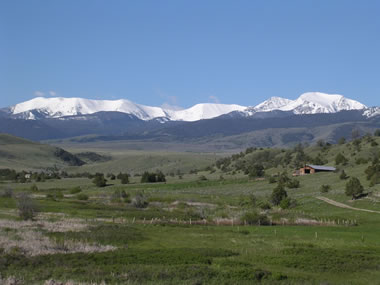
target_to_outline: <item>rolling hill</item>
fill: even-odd
[[[42,170],[66,167],[70,165],[82,165],[85,163],[76,156],[68,152],[63,149],[48,145],[34,142],[7,134],[0,134],[0,168],[9,168],[19,170]]]

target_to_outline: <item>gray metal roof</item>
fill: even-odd
[[[324,166],[316,165],[308,164],[306,165],[316,170],[329,171],[335,171],[336,169],[336,168],[329,166]]]

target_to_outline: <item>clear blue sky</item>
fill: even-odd
[[[295,99],[303,92],[316,91],[341,94],[369,105],[380,105],[380,1],[320,0],[237,1],[177,0],[128,1],[104,0],[43,0],[1,0],[0,8],[0,108],[30,99],[37,95],[107,99],[126,98],[138,103],[158,106],[164,103],[186,107],[202,102],[234,103],[244,105],[254,105],[272,96],[279,96]]]

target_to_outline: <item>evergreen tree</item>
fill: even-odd
[[[274,205],[279,205],[283,199],[287,197],[287,193],[284,188],[283,184],[279,183],[273,191],[271,195],[271,201],[273,204]]]
[[[351,177],[349,181],[347,183],[345,187],[345,193],[347,196],[351,196],[353,200],[354,199],[359,195],[363,193],[364,189],[362,185],[361,184],[359,179],[355,177]]]
[[[100,173],[96,173],[93,179],[93,183],[98,187],[105,187],[106,185],[107,180],[104,178],[104,174]]]

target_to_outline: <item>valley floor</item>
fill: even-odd
[[[268,226],[249,225],[239,218],[244,211],[251,210],[241,202],[252,193],[260,200],[266,199],[274,186],[266,181],[249,180],[243,177],[238,179],[212,180],[212,174],[207,181],[196,180],[201,174],[185,175],[182,181],[170,176],[165,184],[141,184],[132,178],[131,184],[123,185],[117,181],[104,188],[96,188],[88,178],[63,179],[37,183],[38,191],[30,192],[30,183],[25,184],[6,182],[1,186],[14,188],[14,196],[21,192],[29,192],[41,210],[34,221],[22,221],[18,218],[16,199],[0,197],[0,270],[3,280],[17,280],[22,284],[43,284],[47,279],[62,282],[108,284],[250,284],[254,283],[273,284],[379,284],[380,276],[380,215],[338,207],[325,202],[333,200],[359,208],[372,210],[379,209],[380,198],[375,196],[352,202],[342,194],[343,190],[339,186],[322,198],[318,190],[319,181],[335,181],[335,173],[300,177],[301,187],[287,192],[299,202],[297,206],[287,210],[276,208],[266,210],[271,222]],[[142,189],[149,201],[148,207],[139,209],[113,196],[116,190],[124,190],[132,197]],[[69,194],[73,186],[78,186],[89,196],[89,200],[78,200],[77,194]],[[46,194],[60,192],[64,196],[50,197]]]

